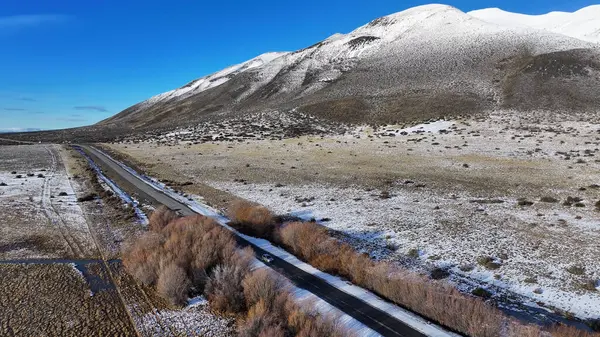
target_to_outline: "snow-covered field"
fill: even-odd
[[[57,146],[47,145],[29,145],[25,146],[0,146],[0,186],[0,199],[0,205],[3,215],[0,219],[0,254],[4,259],[43,257],[85,257],[95,254],[94,247],[82,210],[77,202],[77,198],[60,157]]]
[[[596,135],[600,125],[587,121],[568,121],[558,124],[533,123],[540,116],[525,120],[512,121],[499,114],[488,121],[440,121],[403,129],[391,126],[377,131],[364,127],[349,133],[350,140],[377,135],[379,155],[390,156],[404,155],[411,162],[417,159],[428,160],[438,152],[440,157],[430,163],[444,172],[444,177],[459,176],[458,182],[471,176],[475,180],[498,180],[501,187],[470,188],[448,181],[415,180],[401,179],[394,181],[384,190],[374,190],[360,186],[319,183],[291,184],[278,186],[274,183],[250,183],[246,181],[205,181],[211,186],[262,204],[277,212],[301,215],[305,218],[331,219],[321,223],[344,234],[348,241],[374,257],[431,267],[435,266],[450,268],[455,275],[504,289],[584,318],[600,318],[600,265],[596,262],[600,247],[600,223],[595,205],[600,198],[595,173],[599,166],[594,159],[598,143]],[[499,266],[490,268],[479,261],[484,257],[492,258]],[[361,146],[353,147],[360,154]],[[416,253],[419,257],[407,258]]]

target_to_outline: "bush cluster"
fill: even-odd
[[[291,295],[286,281],[271,271],[264,269],[253,270],[254,255],[251,248],[240,249],[236,244],[233,234],[210,218],[199,215],[184,217],[180,217],[166,207],[160,207],[150,216],[148,230],[134,241],[128,244],[123,254],[123,262],[126,270],[144,285],[154,287],[159,294],[175,306],[184,305],[189,297],[202,294],[206,297],[212,310],[222,314],[239,317],[239,334],[244,337],[325,336],[340,337],[349,335],[336,324],[336,319],[318,314],[312,307],[297,303]],[[261,219],[260,215],[251,219]]]
[[[239,200],[231,203],[228,210],[228,216],[236,225],[237,229],[249,235],[269,239],[273,239],[272,235],[275,230],[275,218],[271,211],[265,207],[244,201]]]

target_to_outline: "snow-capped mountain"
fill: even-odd
[[[223,118],[255,111],[301,111],[315,116],[343,122],[386,122],[462,113],[474,113],[500,106],[517,109],[581,109],[599,101],[600,75],[599,44],[591,42],[600,26],[594,15],[598,7],[592,6],[568,15],[550,13],[533,23],[518,15],[493,9],[465,13],[453,7],[444,5],[424,5],[376,19],[346,34],[337,34],[302,50],[284,53],[267,53],[243,63],[193,81],[183,87],[158,95],[136,105],[105,121],[101,125],[127,125],[134,128],[152,128],[190,124],[209,118]],[[547,19],[559,16],[561,20]]]
[[[527,27],[544,30],[564,35],[591,42],[600,43],[600,5],[594,5],[586,7],[572,13],[566,12],[552,12],[541,15],[528,15],[504,11],[498,8],[491,8],[473,11],[466,13],[481,20],[507,27]]]

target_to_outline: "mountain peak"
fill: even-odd
[[[378,18],[370,22],[362,27],[367,27],[388,26],[395,23],[399,23],[405,20],[409,20],[413,18],[431,17],[437,14],[450,13],[454,13],[460,15],[465,13],[456,8],[448,5],[436,4],[430,4],[428,5],[423,5],[414,7]]]
[[[515,13],[510,12],[497,8],[489,8],[468,12],[467,14],[471,16],[490,23],[506,27],[519,28],[525,27],[548,31],[554,33],[576,38],[584,41],[591,42],[600,43],[600,5],[592,5],[573,12],[563,12],[555,11],[544,14],[534,15]]]

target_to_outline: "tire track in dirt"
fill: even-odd
[[[61,217],[51,203],[51,196],[50,183],[56,173],[56,159],[51,150],[47,146],[43,146],[49,154],[51,159],[51,165],[49,170],[44,177],[41,199],[41,206],[44,213],[48,219],[51,225],[53,225],[58,231],[63,240],[67,245],[71,255],[74,258],[82,256],[82,251],[79,246],[77,246],[72,243],[73,239],[71,235],[62,227],[65,225]]]
[[[61,218],[61,221],[65,228],[67,228],[67,232],[69,236],[73,240],[83,254],[85,250],[77,239],[71,235],[71,232],[65,222],[60,215],[61,214],[59,210],[57,210],[51,200],[50,204],[55,213]],[[53,151],[49,149],[46,150],[49,150],[53,160],[56,163],[60,162],[60,163],[66,170],[65,164],[62,159],[58,159]],[[91,229],[88,222],[85,220],[85,227],[86,233],[91,239],[95,241],[95,238],[93,237]],[[75,191],[69,179],[67,181],[69,185],[71,191]],[[95,245],[98,254],[102,254],[100,250],[100,246],[96,244]],[[82,214],[83,216],[83,211],[81,208]]]
[[[109,278],[117,293],[117,295],[125,312],[126,312],[131,325],[133,329],[138,337],[142,337],[142,336],[128,307],[124,299],[120,288],[110,267],[109,261],[106,259],[105,255],[102,250],[95,237],[92,233],[92,230],[86,218],[85,225],[88,233],[92,241],[93,245],[100,256],[102,264],[106,271]],[[55,173],[57,160],[52,150],[45,146],[46,149],[50,154],[52,158],[52,169],[53,167],[52,176]],[[81,253],[83,251],[78,243],[77,244]],[[55,208],[52,205],[52,209],[58,214]],[[70,182],[69,181],[70,188],[74,191]],[[77,242],[72,236],[71,235],[71,239]],[[60,219],[64,226],[66,224]]]
[[[94,234],[99,235],[86,221],[87,227],[95,246],[98,251],[109,276],[130,319],[138,336],[180,336],[181,334],[176,333],[169,324],[165,323],[160,314],[159,310],[154,304],[141,285],[132,277],[127,274],[123,275],[119,268],[122,268],[122,262],[119,267],[113,267],[112,263],[106,258],[105,253]],[[100,222],[104,230],[108,233],[112,234],[112,229],[107,218]],[[147,319],[145,317],[148,312],[153,316],[153,325],[149,326],[145,324]],[[100,204],[101,213],[104,213],[103,204]],[[180,322],[185,326],[184,322]]]

